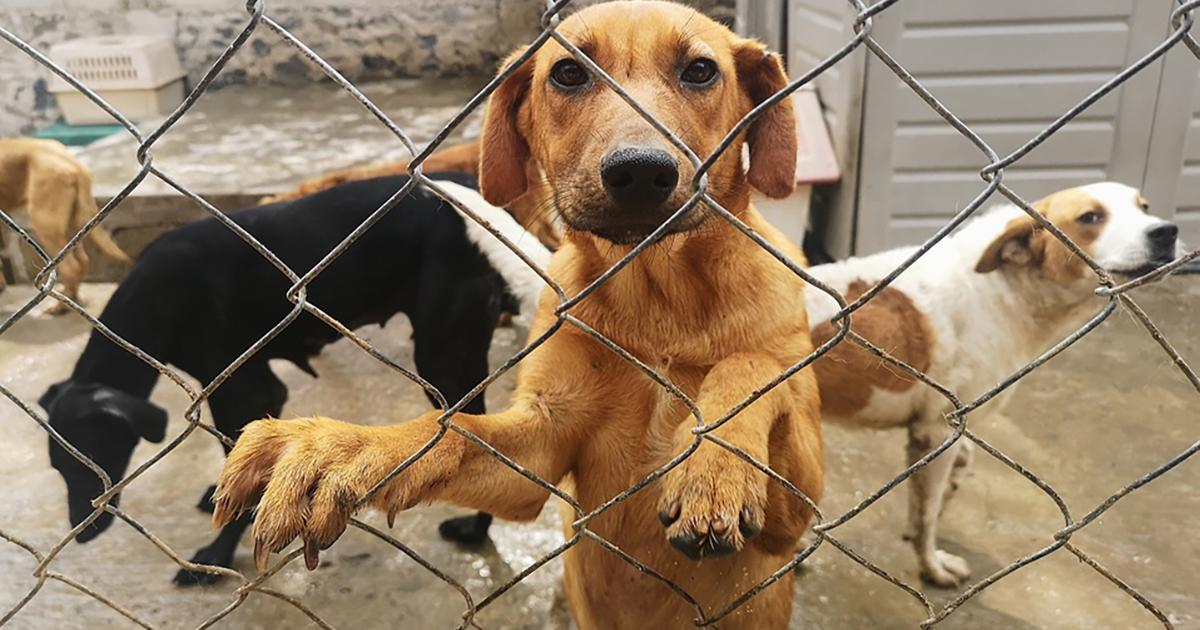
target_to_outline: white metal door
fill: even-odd
[[[880,17],[891,25],[880,30],[891,39],[883,43],[902,64],[1002,156],[1018,148],[1097,87],[1161,42],[1172,3],[1128,0],[1090,0],[1086,2],[917,0],[896,5]],[[985,156],[898,80],[882,63],[872,57],[868,60],[855,242],[856,253],[867,253],[924,240],[985,187],[977,172],[988,162]],[[1162,66],[1161,62],[1141,71],[1118,90],[1101,100],[1005,172],[1005,182],[1030,201],[1058,189],[1107,178],[1139,185],[1144,177]]]

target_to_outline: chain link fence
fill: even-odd
[[[872,21],[900,0],[847,0],[857,13],[851,38],[839,49],[750,112],[727,136],[712,155],[698,156],[555,28],[571,0],[547,1],[540,32],[523,55],[501,71],[455,115],[425,147],[416,146],[407,133],[334,68],[268,14],[266,0],[250,0],[244,27],[171,115],[152,131],[140,128],[22,38],[0,26],[0,36],[90,98],[137,140],[140,170],[60,252],[47,252],[1,208],[0,219],[37,253],[42,266],[34,281],[38,293],[0,324],[1,335],[47,298],[64,302],[96,330],[170,379],[188,395],[187,428],[122,479],[109,479],[102,469],[59,436],[34,407],[0,383],[0,392],[103,480],[106,491],[94,501],[95,513],[50,548],[41,550],[0,529],[0,538],[28,552],[36,562],[33,587],[0,618],[0,626],[17,616],[51,579],[90,596],[142,628],[152,625],[100,590],[54,570],[54,560],[81,529],[107,511],[126,523],[182,568],[228,576],[240,581],[231,601],[200,624],[199,629],[214,626],[253,596],[267,595],[292,605],[323,629],[331,626],[300,599],[270,587],[270,578],[303,553],[296,548],[259,576],[191,563],[127,512],[111,504],[112,498],[197,432],[207,432],[228,445],[231,440],[201,418],[201,406],[238,368],[305,311],[316,316],[381,362],[422,386],[442,403],[441,430],[420,452],[391,474],[396,476],[450,431],[458,432],[574,509],[573,535],[481,599],[400,540],[360,520],[352,524],[406,555],[463,596],[462,627],[476,627],[475,614],[541,567],[587,537],[666,586],[696,608],[696,625],[711,627],[808,559],[818,548],[828,545],[911,597],[927,612],[922,627],[933,627],[950,618],[964,603],[1019,569],[1056,553],[1072,554],[1169,628],[1173,626],[1165,610],[1071,542],[1073,537],[1130,494],[1146,486],[1200,451],[1200,440],[1084,512],[1072,510],[1054,487],[971,430],[971,413],[1094,330],[1120,309],[1131,315],[1200,395],[1200,379],[1131,295],[1131,290],[1155,281],[1200,256],[1195,250],[1149,275],[1121,284],[1004,182],[1004,172],[1103,97],[1177,46],[1184,46],[1200,59],[1200,45],[1190,33],[1199,0],[1180,0],[1171,17],[1172,33],[1140,60],[1118,73],[1012,153],[1002,156],[934,96],[872,36]],[[866,48],[955,130],[975,145],[990,163],[980,170],[982,190],[946,224],[881,281],[851,304],[806,273],[803,267],[773,247],[707,194],[707,169],[759,115],[859,48]],[[697,168],[690,199],[670,219],[581,292],[571,296],[500,233],[450,196],[422,172],[421,163],[521,64],[551,39],[560,44],[674,145]],[[153,147],[193,106],[256,30],[269,29],[295,48],[356,99],[412,154],[411,180],[310,270],[293,270],[224,213],[155,165]],[[703,204],[769,252],[785,266],[839,301],[839,333],[720,418],[703,418],[691,399],[660,373],[572,315],[570,310],[644,252],[695,204]],[[307,300],[306,287],[380,218],[419,185],[428,188],[492,232],[540,275],[557,298],[556,323],[509,359],[460,401],[447,401],[420,377],[384,356],[353,331]],[[1105,305],[1078,330],[979,397],[970,401],[875,346],[852,329],[853,314],[998,193],[1018,206],[1091,268]],[[156,177],[204,209],[276,267],[291,284],[286,296],[294,305],[289,313],[214,379],[197,391],[176,371],[115,334],[75,302],[54,288],[59,263],[147,177]],[[588,513],[573,498],[450,421],[453,414],[563,326],[575,326],[630,363],[690,409],[696,422],[695,441],[687,451]],[[826,514],[779,474],[711,433],[744,408],[841,342],[856,344],[936,391],[954,407],[945,419],[954,430],[946,440],[843,514]],[[734,594],[711,615],[684,590],[587,528],[592,519],[645,488],[691,455],[705,439],[729,450],[808,503],[816,515],[810,542],[772,575],[745,592]],[[1041,548],[985,576],[942,605],[936,605],[919,588],[890,573],[836,537],[841,528],[961,439],[967,440],[1032,483],[1058,506],[1063,524]]]

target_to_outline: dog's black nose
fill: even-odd
[[[622,208],[631,210],[650,209],[659,206],[668,199],[675,189],[679,179],[678,162],[664,150],[635,147],[624,147],[609,153],[601,162],[601,175],[605,189],[612,200]]]
[[[1179,229],[1177,225],[1173,223],[1163,223],[1147,231],[1147,237],[1152,244],[1160,248],[1173,247],[1178,236]]]

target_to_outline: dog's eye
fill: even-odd
[[[1149,212],[1150,208],[1148,202],[1144,201],[1140,201],[1139,203],[1139,207],[1145,212]]]
[[[1077,222],[1081,224],[1096,224],[1101,222],[1104,218],[1103,214],[1097,211],[1090,211],[1081,215],[1077,218]]]
[[[590,76],[584,67],[573,59],[563,59],[558,62],[551,68],[550,75],[551,81],[558,87],[566,89],[578,87],[588,83]]]
[[[693,61],[685,68],[681,75],[681,80],[685,83],[697,86],[705,86],[711,84],[717,76],[717,66],[715,62],[709,59],[701,58]]]

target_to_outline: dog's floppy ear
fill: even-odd
[[[749,183],[769,197],[784,198],[794,192],[796,181],[797,147],[796,123],[791,97],[784,99],[766,111],[753,122],[747,132],[746,139],[750,150]],[[749,97],[753,108],[787,86],[788,80],[779,55],[768,51],[764,45],[754,40],[743,40],[733,49],[739,84]]]
[[[90,395],[92,405],[109,415],[124,420],[137,435],[151,442],[158,443],[165,439],[168,416],[165,410],[147,400],[110,387],[100,386],[94,389]]]
[[[480,193],[490,204],[504,207],[527,191],[529,184],[526,173],[526,164],[530,157],[530,149],[521,131],[518,119],[520,108],[528,92],[533,70],[533,61],[531,57],[500,84],[488,99],[480,143],[479,172]],[[512,53],[500,67],[506,68],[525,52],[526,47],[522,47]]]
[[[1040,228],[1030,216],[1022,216],[1011,221],[1006,228],[984,251],[975,268],[976,273],[986,273],[994,271],[1005,264],[1021,266],[1033,264],[1040,260],[1042,256],[1040,241],[1037,237]]]

